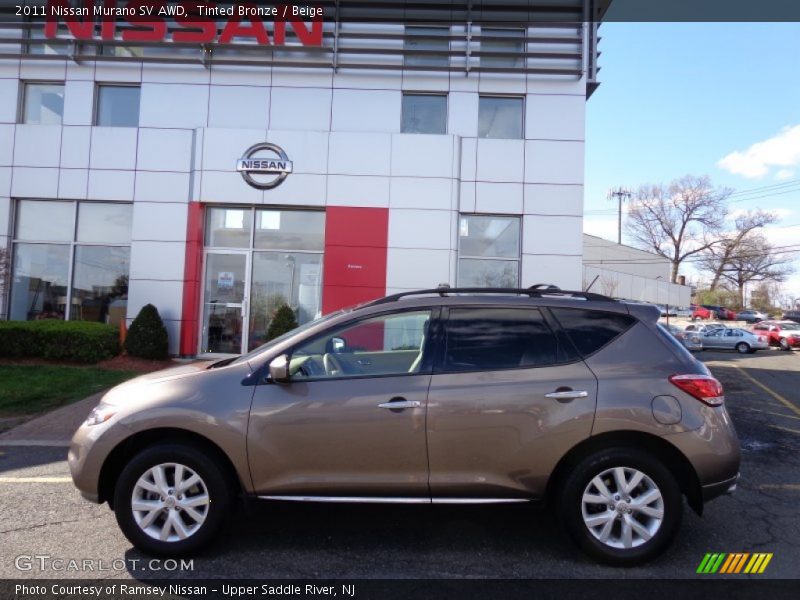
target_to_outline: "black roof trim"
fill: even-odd
[[[452,294],[470,294],[517,295],[538,298],[548,297],[555,298],[578,298],[590,301],[619,302],[615,299],[599,294],[580,291],[562,290],[554,286],[548,287],[533,286],[529,288],[508,288],[474,287],[452,288],[443,286],[438,288],[403,292],[381,298],[366,304],[363,306],[374,306],[393,302],[409,296],[424,295],[438,295],[442,297],[446,297]]]

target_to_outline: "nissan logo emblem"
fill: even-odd
[[[293,170],[293,164],[283,149],[275,144],[266,142],[254,145],[247,150],[242,158],[237,160],[236,169],[248,184],[258,189],[271,189],[280,185]],[[263,181],[257,180],[252,175],[277,175],[277,177]],[[265,156],[258,153],[272,153]]]

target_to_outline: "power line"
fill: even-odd
[[[729,197],[733,197],[755,193],[759,193],[766,190],[774,188],[778,188],[796,185],[800,184],[800,179],[795,179],[793,180],[788,180],[784,182],[765,186],[761,186],[757,187],[734,191]]]

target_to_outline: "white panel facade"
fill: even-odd
[[[550,283],[573,289],[581,286],[584,136],[586,80],[582,79],[551,81],[538,76],[435,72],[328,69],[148,64],[109,61],[80,65],[67,60],[23,60],[19,73],[0,60],[0,244],[7,245],[14,202],[27,199],[132,203],[127,320],[131,321],[145,303],[157,305],[170,333],[170,351],[178,354],[182,321],[199,319],[200,314],[182,315],[186,274],[187,228],[198,204],[246,211],[265,208],[334,210],[345,207],[388,210],[385,292],[431,287],[443,282],[458,285],[460,223],[465,216],[497,217],[519,224],[518,254],[504,258],[517,266],[519,284]],[[245,183],[235,164],[252,145],[264,142],[278,144],[293,163],[293,171],[279,187],[262,191]],[[50,125],[21,124],[18,112],[20,82],[27,80],[65,82],[63,123]],[[482,94],[524,97],[523,130],[520,139],[478,138]],[[140,85],[138,127],[95,126],[97,85],[111,83]],[[435,92],[447,98],[441,134],[403,132],[402,92]]]

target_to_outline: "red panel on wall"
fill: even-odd
[[[324,259],[325,267],[324,280],[325,286],[366,287],[378,287],[383,289],[386,279],[386,248],[330,246],[326,245]]]
[[[389,210],[384,208],[342,207],[328,207],[326,213],[325,246],[349,246],[386,248],[388,240],[388,226]]]
[[[188,206],[187,231],[185,255],[185,268],[183,286],[182,313],[180,348],[180,355],[192,355],[196,354],[198,343],[200,299],[202,279],[203,237],[203,222],[204,206],[198,202],[190,202]]]
[[[328,207],[326,214],[325,245],[323,280],[323,313],[328,313],[338,309],[374,299],[385,295],[386,283],[386,263],[388,240],[388,208]]]

